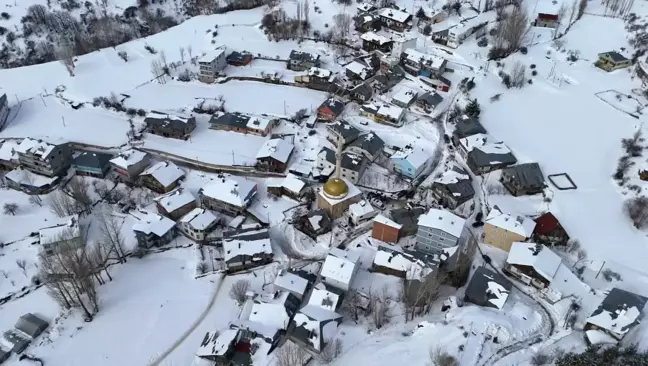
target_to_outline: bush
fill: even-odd
[[[530,69],[535,69],[536,67],[536,65],[535,64],[531,64],[530,67]]]
[[[126,110],[126,114],[131,117],[135,116],[137,112],[138,111],[134,108],[127,108]]]
[[[477,43],[477,45],[480,47],[486,47],[488,45],[488,41],[486,37],[481,37]]]
[[[531,364],[534,366],[541,366],[549,364],[553,361],[551,357],[548,355],[539,353],[534,355],[531,359]]]
[[[510,89],[512,86],[511,78],[510,75],[507,74],[502,71],[500,71],[499,75],[502,80],[502,84],[503,84],[508,88]]]
[[[523,46],[524,47],[520,47],[519,51],[524,55],[525,55],[529,52],[528,51],[527,47]]]
[[[431,34],[432,28],[430,24],[426,24],[424,28],[423,29],[423,33],[425,36],[429,36]]]
[[[189,70],[185,69],[184,71],[179,74],[177,79],[180,81],[187,82],[191,81],[191,78]]]
[[[144,116],[146,115],[146,111],[143,109],[138,109],[137,111],[137,115],[140,116]]]
[[[601,273],[606,281],[611,282],[612,280],[621,281],[622,279],[621,275],[619,273],[615,272],[608,268],[606,268],[606,269],[601,272],[603,273]]]
[[[489,51],[488,56],[488,60],[497,60],[505,57],[508,56],[509,52],[506,48],[496,47],[492,47]]]
[[[0,17],[3,19],[7,20],[11,17],[9,13],[5,12],[1,12],[3,13],[0,13]]]
[[[157,50],[153,48],[153,47],[149,45],[145,45],[144,47],[149,53],[153,54],[157,54]]]
[[[528,79],[527,83],[531,85],[532,83],[533,85],[533,80],[532,79]]]
[[[0,36],[6,34],[7,30],[7,28],[3,27],[0,26]]]
[[[531,71],[532,76],[536,76],[537,74],[537,70],[532,70],[532,73]]]

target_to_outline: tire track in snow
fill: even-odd
[[[161,364],[161,362],[165,360],[165,358],[181,345],[196,329],[204,320],[209,313],[212,309],[219,294],[225,279],[225,275],[221,275],[218,285],[211,298],[206,308],[188,329],[183,333],[181,337],[177,340],[165,351],[159,356],[152,361],[148,363],[148,366],[156,366]]]

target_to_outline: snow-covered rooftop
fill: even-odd
[[[154,234],[159,237],[162,237],[175,227],[175,222],[159,214],[148,211],[137,211],[130,213],[135,217],[140,220],[133,225],[133,230],[141,232],[147,235]]]
[[[226,329],[221,332],[209,332],[205,335],[196,355],[202,357],[224,356],[228,350],[231,344],[235,341],[238,334],[238,329]]]
[[[0,147],[0,160],[5,161],[17,160],[16,148],[19,145],[17,141],[13,140],[5,140]]]
[[[402,23],[406,22],[411,16],[412,15],[408,13],[400,10],[389,8],[384,8],[380,10],[379,15],[392,20]]]
[[[227,51],[225,47],[221,47],[216,49],[207,51],[203,56],[198,59],[199,64],[200,63],[210,63],[219,56],[227,52]]]
[[[293,174],[289,173],[283,181],[281,186],[288,190],[295,193],[300,193],[304,187],[305,187],[306,183]]]
[[[282,139],[277,138],[275,139],[271,139],[266,141],[263,145],[258,152],[256,156],[257,159],[267,158],[269,157],[283,163],[287,163],[290,156],[294,148],[292,144]]]
[[[514,216],[507,213],[503,213],[495,206],[490,212],[485,221],[486,224],[489,224],[517,234],[527,238],[531,237],[536,224],[532,219],[522,216]]]
[[[15,149],[16,152],[21,153],[27,154],[27,153],[36,155],[45,158],[52,152],[55,147],[55,145],[45,142],[41,140],[36,140],[28,138],[24,138],[21,142]]]
[[[258,333],[268,338],[272,339],[279,330],[287,328],[290,319],[286,311],[285,306],[281,303],[275,303],[255,302],[252,307],[249,317],[249,322],[245,322],[249,329],[254,330]],[[256,325],[249,323],[256,323]]]
[[[138,150],[131,149],[121,153],[116,157],[109,161],[117,167],[127,170],[131,166],[136,164],[140,162],[146,158],[146,153]]]
[[[511,247],[507,260],[507,264],[528,266],[534,268],[536,272],[550,282],[552,281],[562,261],[559,256],[544,245],[533,243],[514,242]]]
[[[426,151],[421,148],[417,147],[412,147],[410,148],[406,148],[398,151],[391,156],[391,159],[394,159],[398,160],[402,159],[406,160],[416,169],[420,168],[426,164],[430,158],[430,155]]]
[[[153,199],[168,212],[170,213],[182,207],[195,201],[195,197],[189,191],[182,188],[180,188]]]
[[[326,289],[324,285],[320,283],[315,286],[312,290],[309,297],[307,304],[308,305],[318,306],[331,311],[335,311],[338,306],[338,302],[340,301],[340,296],[337,294]]]
[[[36,174],[30,171],[21,169],[15,169],[5,174],[5,178],[17,183],[26,185],[34,187],[42,187],[53,183],[59,178],[55,177],[48,177],[41,175]]]
[[[586,322],[613,333],[614,336],[620,339],[637,323],[642,311],[646,304],[647,300],[645,297],[615,287],[608,293],[599,306],[586,321]]]
[[[351,215],[357,217],[362,217],[376,212],[375,208],[367,201],[363,200],[361,201],[353,204],[349,206],[349,210]]]
[[[458,216],[449,211],[436,209],[430,209],[429,211],[418,218],[418,225],[441,230],[457,238],[461,236],[466,220]]]
[[[462,180],[468,180],[469,176],[467,172],[461,172],[454,169],[449,169],[443,173],[440,177],[433,181],[444,185],[449,184],[455,184]]]
[[[385,225],[398,229],[402,229],[402,225],[397,223],[392,220],[381,214],[378,214],[373,220],[374,222],[378,222]]]
[[[177,181],[185,175],[183,171],[172,162],[164,161],[154,164],[143,171],[139,176],[145,176],[150,175],[162,185],[162,186],[167,187],[171,186],[173,183]]]
[[[344,257],[338,257],[329,254],[325,260],[320,273],[322,277],[331,279],[341,283],[349,285],[355,272],[356,263]]]
[[[613,344],[617,344],[618,342],[617,340],[601,330],[596,330],[592,329],[586,331],[585,334],[590,344],[594,345]]]
[[[487,293],[493,296],[487,300],[498,308],[498,309],[502,309],[508,297],[509,293],[503,286],[498,283],[494,281],[488,281],[487,285],[488,285]]]
[[[398,120],[402,117],[404,113],[404,109],[400,107],[390,104],[385,103],[385,104],[380,105],[380,107],[378,107],[377,114],[388,117],[394,120]]]
[[[356,61],[352,61],[352,62],[346,65],[345,68],[346,69],[357,75],[363,80],[367,78],[369,73],[371,69],[366,65],[360,62]]]
[[[250,202],[248,202],[250,194],[256,189],[256,183],[243,179],[231,177],[216,179],[204,186],[201,190],[202,194],[208,197],[218,200],[240,207],[244,207]]]
[[[445,59],[442,58],[436,55],[424,53],[411,48],[405,51],[406,57],[408,61],[422,64],[429,68],[434,69],[439,69],[445,64]]]
[[[460,145],[464,148],[467,153],[478,147],[482,147],[486,145],[491,144],[498,142],[495,138],[487,134],[480,133],[473,135],[460,139]]]
[[[273,254],[270,238],[267,234],[267,229],[260,229],[254,232],[248,232],[242,235],[231,238],[225,239],[222,244],[223,248],[223,257],[226,262],[240,255],[253,257],[258,254]]]
[[[156,111],[149,111],[144,119],[149,118],[161,120],[166,120],[173,121],[185,124],[188,123],[191,118],[191,117],[176,115],[178,114],[172,114]]]
[[[254,117],[250,117],[247,123],[246,127],[249,129],[253,129],[258,130],[262,132],[266,130],[271,122],[272,122],[272,120],[268,118]]]
[[[392,269],[396,271],[404,272],[407,280],[421,280],[434,270],[421,261],[410,255],[400,252],[400,248],[393,246],[388,246],[384,245],[384,247],[393,248],[393,251],[379,250],[376,252],[373,263],[375,265]]]
[[[51,243],[69,239],[77,238],[80,236],[79,221],[78,215],[72,215],[60,219],[61,223],[60,224],[39,230],[39,239],[41,244]]]
[[[306,291],[308,284],[307,280],[297,275],[287,271],[281,271],[277,276],[274,281],[274,285],[281,288],[297,294],[303,295]]]
[[[293,319],[297,327],[302,327],[309,331],[308,338],[303,340],[310,343],[316,350],[320,350],[320,347],[334,338],[337,332],[337,324],[334,322],[330,322],[321,328],[321,323],[330,320],[341,318],[341,315],[321,307],[312,305],[307,305],[296,313]]]
[[[180,219],[180,222],[189,224],[191,226],[195,229],[200,230],[204,230],[211,226],[217,219],[217,216],[210,211],[202,208],[195,208],[189,212]]]
[[[360,38],[365,41],[373,43],[379,43],[377,44],[382,45],[384,44],[393,41],[390,37],[370,31],[370,32],[363,33]]]
[[[321,78],[329,79],[332,75],[332,71],[329,70],[316,67],[312,67],[308,70],[307,75],[309,76],[313,76]]]
[[[407,87],[403,87],[397,91],[392,98],[394,100],[404,104],[409,104],[413,102],[417,95],[416,91],[410,88]]]

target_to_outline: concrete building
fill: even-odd
[[[226,49],[223,47],[213,50],[209,51],[203,56],[198,59],[198,62],[200,71],[199,76],[199,80],[206,83],[214,83],[217,73],[223,70],[227,66],[227,62]]]
[[[64,175],[72,161],[72,150],[68,143],[52,144],[43,141],[26,138],[14,149],[17,152],[20,165],[26,169],[38,174],[50,177]]]

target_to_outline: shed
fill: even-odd
[[[27,313],[20,317],[14,328],[25,334],[33,339],[38,337],[43,331],[49,327],[49,323],[41,318],[31,313]]]

